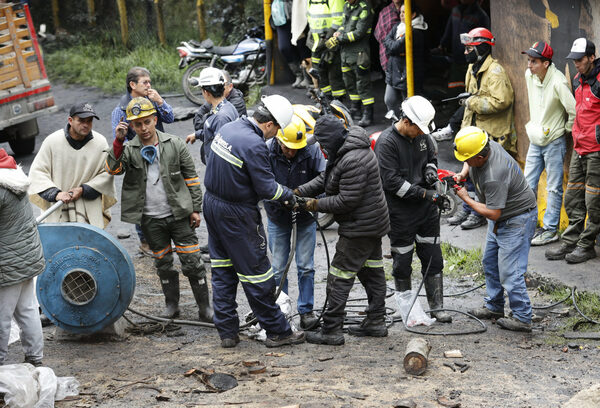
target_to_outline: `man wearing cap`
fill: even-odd
[[[293,206],[294,197],[290,189],[276,182],[271,169],[268,150],[264,140],[274,137],[279,129],[288,126],[293,115],[293,107],[287,99],[279,95],[264,96],[251,118],[243,117],[222,127],[211,144],[211,152],[207,157],[207,164],[204,182],[206,190],[203,207],[208,229],[214,311],[214,322],[221,339],[221,346],[225,348],[235,347],[239,342],[239,322],[236,299],[237,285],[241,283],[253,313],[266,334],[265,346],[272,347],[302,343],[305,337],[303,332],[292,332],[291,328],[274,297],[276,283],[267,254],[267,244],[258,204],[260,200],[273,200]]]
[[[314,344],[341,345],[345,343],[343,330],[347,298],[357,277],[367,293],[368,304],[365,317],[359,326],[348,328],[350,334],[357,336],[385,337],[388,333],[385,320],[385,301],[386,287],[382,253],[382,238],[389,230],[389,219],[375,155],[370,147],[370,142],[365,130],[357,126],[346,129],[341,121],[331,114],[318,118],[314,128],[314,135],[327,158],[327,167],[319,176],[295,190],[297,194],[306,197],[317,197],[325,192],[325,197],[298,201],[303,210],[332,213],[339,226],[335,253],[327,277],[327,308],[322,317],[321,331],[307,333],[307,341]]]
[[[208,67],[201,72],[199,79],[199,85],[202,90],[202,96],[212,107],[204,121],[201,129],[196,129],[195,133],[187,136],[186,143],[194,143],[196,139],[200,139],[203,143],[201,149],[201,160],[205,165],[207,156],[210,152],[210,146],[215,135],[223,125],[237,119],[238,113],[235,107],[226,98],[224,93],[225,87],[225,77],[222,71],[216,68]]]
[[[435,111],[431,103],[421,96],[414,96],[402,102],[403,117],[389,128],[383,131],[374,149],[379,162],[379,168],[389,210],[391,229],[389,235],[393,260],[393,273],[398,302],[401,298],[401,293],[411,290],[411,280],[413,252],[415,247],[422,266],[422,274],[430,266],[424,283],[430,309],[443,309],[443,261],[439,237],[440,233],[439,212],[444,200],[436,193],[435,184],[438,180],[437,173],[437,156],[431,140],[427,135],[435,129],[434,119]],[[442,310],[430,314],[441,322],[452,322],[451,316]]]
[[[481,319],[496,319],[499,326],[507,330],[531,332],[532,309],[526,286],[524,275],[527,270],[529,249],[537,221],[537,208],[535,195],[527,183],[518,163],[496,142],[489,139],[489,134],[477,127],[469,126],[460,130],[455,138],[454,151],[455,157],[464,163],[475,186],[479,201],[472,200],[465,188],[461,188],[456,192],[460,198],[488,219],[486,243],[482,260],[486,282],[485,306],[468,312]],[[508,296],[512,317],[504,318],[504,290]],[[456,181],[465,177],[464,173],[455,175]]]
[[[545,245],[559,240],[558,227],[562,203],[563,185],[563,167],[566,150],[566,141],[564,135],[571,130],[575,116],[575,100],[569,88],[565,76],[555,66],[552,61],[553,50],[546,42],[536,42],[527,50],[521,53],[527,55],[528,62],[525,77],[528,91],[530,120],[525,126],[530,142],[524,170],[526,180],[533,191],[537,192],[539,177],[545,168],[547,175],[547,205],[543,221],[543,229],[532,241],[531,245]]]
[[[29,187],[30,201],[44,210],[60,199],[64,204],[61,210],[53,212],[45,222],[84,222],[103,229],[111,219],[109,208],[116,203],[113,177],[107,173],[104,166],[108,145],[104,136],[92,130],[94,118],[98,117],[89,103],[79,103],[71,107],[66,126],[48,136],[44,141],[31,166],[29,176],[31,183]]]
[[[600,64],[595,57],[595,44],[585,38],[579,38],[574,41],[570,54],[566,57],[573,60],[577,71],[573,81],[576,115],[572,129],[573,145],[574,152],[571,157],[565,202],[565,209],[569,219],[569,225],[563,233],[560,246],[546,251],[545,255],[548,260],[564,259],[569,263],[580,263],[596,257],[594,246],[596,238],[600,230],[600,149],[600,92]]]
[[[158,120],[155,106],[147,98],[137,97],[130,100],[126,110],[128,123],[121,121],[116,129],[116,137],[106,160],[106,167],[110,174],[117,175],[124,174],[121,197],[121,221],[140,225],[150,247],[165,298],[166,308],[165,317],[172,318],[179,316],[179,275],[173,266],[172,241],[180,261],[182,272],[188,279],[199,310],[199,320],[212,323],[212,312],[209,302],[209,294],[205,267],[201,257],[195,229],[200,225],[201,217],[202,193],[194,162],[185,144],[179,137],[164,133],[155,128]],[[124,145],[129,126],[136,132],[136,136]]]
[[[305,122],[299,117],[294,114],[291,124],[282,130],[278,131],[276,138],[271,139],[267,142],[271,167],[277,182],[292,189],[311,180],[319,175],[325,168],[325,159],[316,144],[307,145]],[[310,329],[315,327],[317,320],[313,313],[314,295],[314,251],[316,243],[316,224],[311,214],[304,212],[298,212],[296,220],[297,230],[295,252],[296,266],[298,278],[298,293],[297,309],[300,316],[300,328],[305,329]],[[288,293],[288,280],[282,281],[282,277],[290,252],[290,239],[292,231],[292,215],[290,211],[278,202],[265,200],[264,205],[268,219],[268,237],[269,245],[272,255],[272,267],[277,284],[283,286],[283,292]]]

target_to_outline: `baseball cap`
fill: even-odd
[[[585,56],[595,55],[595,47],[594,43],[590,41],[585,38],[579,38],[574,41],[572,46],[570,52],[566,58],[569,59],[579,59]]]
[[[69,115],[70,117],[79,116],[77,117],[82,118],[95,117],[98,121],[99,118],[90,104],[86,102],[82,103],[76,104],[71,107]]]
[[[535,42],[528,50],[520,52],[522,54],[526,54],[534,58],[544,58],[552,61],[553,54],[553,50],[550,45],[545,42],[541,41],[542,42]]]

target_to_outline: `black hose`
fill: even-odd
[[[571,291],[571,295],[573,304],[578,313],[588,322],[598,325],[600,324],[600,322],[598,322],[590,318],[583,313],[579,308],[576,302],[576,286],[574,286]]]

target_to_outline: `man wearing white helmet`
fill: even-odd
[[[210,151],[210,146],[214,137],[222,126],[238,118],[238,113],[235,107],[227,100],[224,92],[226,80],[222,71],[213,67],[207,67],[201,73],[199,79],[199,85],[202,90],[202,96],[207,102],[211,104],[211,109],[201,128],[197,129],[194,134],[187,136],[186,143],[194,143],[196,139],[200,139],[203,143],[201,150],[201,160],[206,165],[206,159]]]
[[[265,199],[293,205],[294,197],[290,189],[277,183],[271,170],[268,150],[264,140],[274,137],[279,129],[286,127],[292,121],[293,107],[287,99],[279,95],[264,96],[251,118],[243,117],[222,127],[212,142],[208,156],[204,183],[206,190],[203,208],[209,235],[209,249],[211,260],[213,299],[215,313],[214,322],[221,339],[221,346],[225,348],[235,347],[239,341],[239,320],[236,308],[237,285],[240,280],[250,306],[259,323],[268,335],[264,345],[271,347],[302,343],[305,339],[304,332],[293,332],[274,298],[275,281],[267,253],[267,242],[258,205],[259,201]]]
[[[429,267],[424,284],[429,305],[432,310],[443,309],[443,261],[440,243],[439,207],[443,204],[443,200],[437,193],[434,186],[437,181],[437,157],[432,140],[426,135],[435,130],[434,118],[435,111],[431,103],[421,96],[414,96],[405,100],[401,105],[403,113],[400,120],[382,132],[375,147],[385,194],[389,208],[391,229],[389,235],[393,260],[393,273],[398,302],[402,298],[400,294],[411,290],[412,259],[414,247],[421,262],[423,275]],[[443,311],[435,311],[430,314],[441,322],[452,322],[451,316]]]

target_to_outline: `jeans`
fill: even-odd
[[[560,137],[546,146],[539,146],[530,144],[526,159],[524,173],[528,184],[536,194],[540,176],[543,170],[546,169],[547,175],[547,207],[543,219],[543,225],[546,230],[556,231],[558,228],[562,203],[563,187],[563,169],[564,159],[566,152],[566,142],[564,137]]]
[[[298,225],[297,229],[296,250],[295,255],[298,278],[298,286],[299,294],[297,302],[297,309],[300,314],[304,314],[313,311],[314,295],[314,253],[316,242],[316,224],[312,222],[307,225]],[[282,276],[290,253],[290,243],[292,228],[278,225],[270,220],[268,222],[268,238],[269,248],[272,254],[272,265],[273,271],[277,285],[282,285],[282,290],[288,294],[288,280],[281,283]]]
[[[507,292],[510,306],[514,317],[523,322],[530,323],[532,315],[531,303],[527,291],[524,276],[527,269],[529,249],[531,240],[534,234],[537,221],[537,208],[500,222],[494,222],[488,219],[488,227],[485,248],[483,258],[483,266],[485,275],[487,296],[485,297],[486,307],[495,312],[502,313],[504,309],[504,289]],[[497,232],[493,232],[497,224]]]
[[[400,118],[401,114],[401,104],[404,99],[406,99],[406,92],[395,88],[388,84],[386,85],[384,96],[384,101],[386,106],[388,110],[393,110],[397,117]]]

